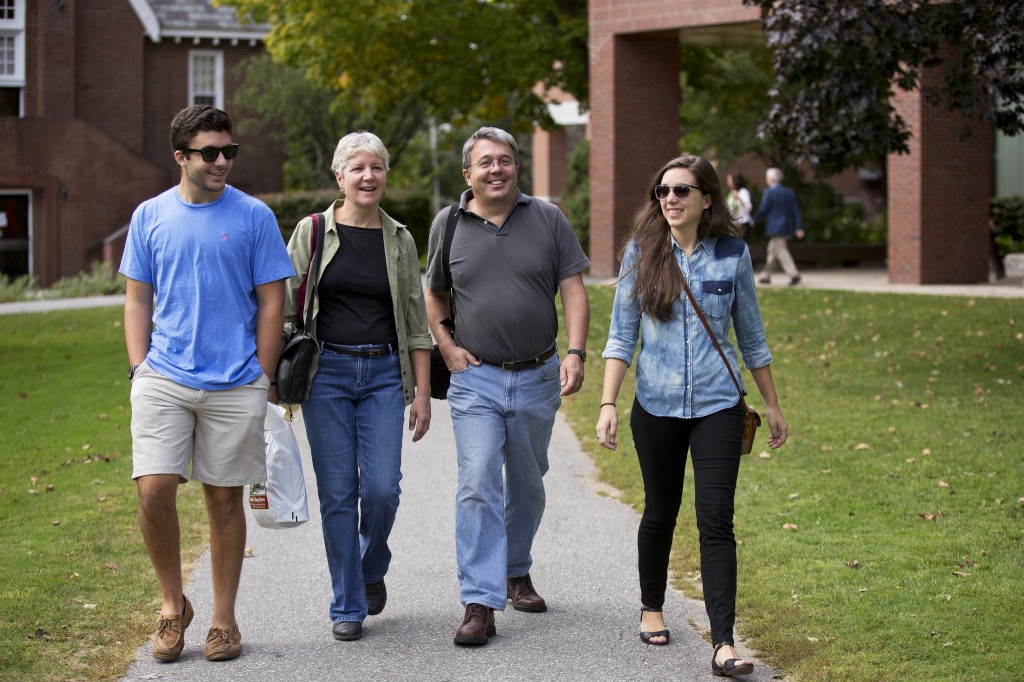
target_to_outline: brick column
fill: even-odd
[[[909,142],[910,154],[888,157],[888,204],[889,226],[888,269],[890,282],[904,284],[977,283],[988,279],[989,231],[988,225],[989,199],[993,190],[993,135],[989,126],[972,121],[970,138],[959,139],[964,122],[962,115],[927,104],[918,90],[910,93],[898,91],[894,101],[897,110],[909,124],[913,135]],[[939,85],[941,76],[935,69],[924,72],[922,86]]]
[[[678,39],[675,34],[633,34],[627,35],[595,32],[595,23],[592,17],[590,45],[591,156],[590,161],[590,242],[591,274],[610,277],[618,272],[617,252],[629,233],[631,216],[644,197],[644,192],[652,174],[669,160],[679,154],[679,56]]]

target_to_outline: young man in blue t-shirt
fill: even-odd
[[[240,654],[241,640],[234,614],[246,533],[242,486],[266,481],[263,429],[267,401],[276,401],[272,377],[282,343],[284,281],[294,273],[274,216],[266,205],[225,183],[239,146],[232,143],[232,123],[227,113],[207,105],[194,105],[181,111],[171,123],[171,146],[180,170],[180,184],[141,204],[133,214],[120,270],[128,278],[124,319],[131,382],[133,473],[139,495],[140,525],[164,600],[152,642],[152,656],[165,662],[177,659],[183,649],[185,632],[195,612],[183,593],[179,525],[176,507],[177,485],[192,478],[202,482],[209,519],[214,596],[213,616],[204,654],[211,661],[233,659]]]

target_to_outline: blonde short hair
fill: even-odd
[[[379,137],[369,131],[357,131],[346,135],[340,139],[333,156],[331,169],[335,174],[343,175],[343,171],[347,161],[360,152],[367,152],[383,160],[386,172],[389,168],[390,157],[384,144]]]

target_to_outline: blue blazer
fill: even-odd
[[[766,189],[762,196],[761,202],[753,217],[755,222],[765,221],[765,233],[767,237],[782,236],[792,237],[796,231],[803,229],[802,220],[795,192],[781,183]]]

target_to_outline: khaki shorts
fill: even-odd
[[[177,474],[183,483],[190,479],[220,487],[232,487],[264,482],[266,478],[264,427],[269,379],[263,374],[248,385],[220,391],[203,391],[184,386],[158,373],[144,362],[137,370],[131,384],[133,459],[133,479],[152,474]]]

